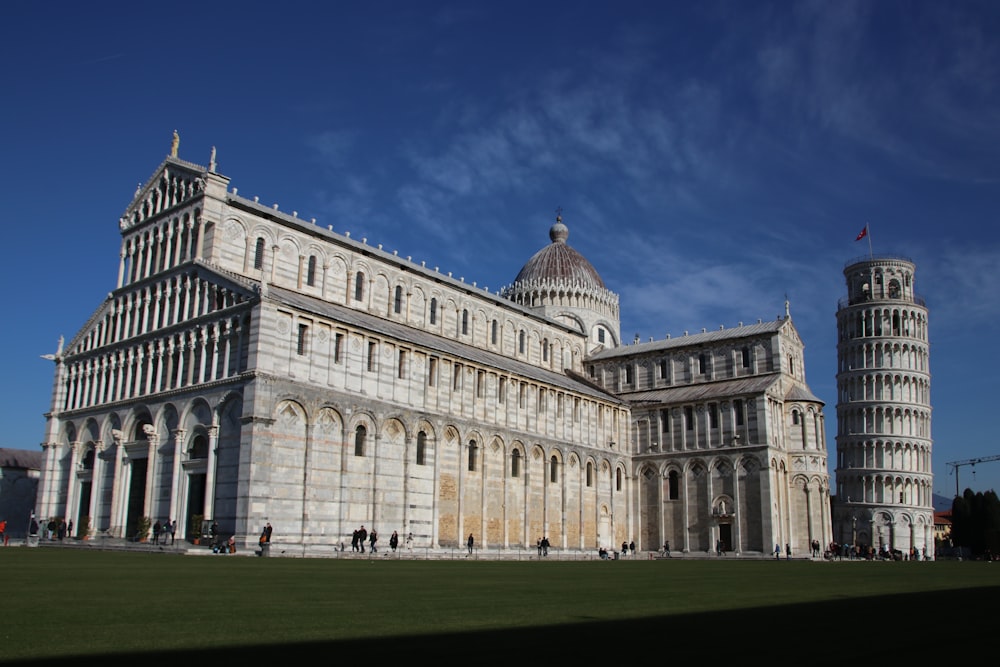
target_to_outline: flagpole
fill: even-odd
[[[869,243],[870,255],[870,260],[873,260],[872,237],[871,239],[870,225],[867,225],[866,228],[868,231],[867,235]]]

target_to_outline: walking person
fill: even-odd
[[[370,546],[370,553],[377,553],[377,548],[376,544],[377,540],[377,531],[373,529],[370,534],[369,538]]]
[[[470,556],[473,552],[474,543],[474,539],[473,534],[469,533],[471,534],[468,536],[467,543],[468,553]]]
[[[0,542],[4,546],[8,546],[8,541],[9,539],[6,532],[7,522],[5,518],[0,521]]]
[[[358,531],[359,546],[361,554],[365,553],[365,543],[368,537],[368,533],[363,524]]]
[[[791,548],[789,543],[786,543],[785,547],[786,555],[786,560],[789,560],[791,556]]]
[[[780,560],[781,549],[780,544],[776,543],[774,549],[775,560]]]
[[[176,530],[177,524],[176,519],[170,521],[170,545],[173,545],[175,540]]]
[[[159,544],[159,537],[161,529],[161,524],[158,519],[154,524],[152,528],[153,538],[154,544]]]
[[[389,542],[391,550],[394,554],[396,552],[399,540],[397,531],[393,531]]]

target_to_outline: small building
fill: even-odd
[[[26,536],[30,519],[35,507],[36,495],[40,476],[42,452],[10,448],[0,448],[0,520],[7,520],[7,537],[16,538]]]

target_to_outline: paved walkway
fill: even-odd
[[[276,542],[271,544],[266,555],[273,557],[372,559],[472,560],[552,560],[567,561],[600,560],[597,552],[550,549],[548,556],[539,556],[536,549],[474,549],[471,556],[465,547],[426,549],[422,548],[390,550],[382,548],[374,554],[367,550],[363,553],[340,549],[332,545],[286,545]],[[11,541],[10,546],[27,546],[43,548],[84,549],[160,553],[170,553],[178,555],[218,555],[205,541],[197,546],[185,540],[176,540],[174,544],[128,541],[120,538],[94,537],[87,540],[73,538],[50,540],[41,537],[29,544],[24,539]],[[727,553],[721,557],[713,552],[682,552],[672,551],[669,557],[663,556],[661,552],[637,551],[634,555],[610,554],[609,561],[686,560],[774,560],[773,554],[757,552]],[[260,548],[238,548],[235,556],[260,556]],[[793,557],[792,560],[810,560],[809,556]]]

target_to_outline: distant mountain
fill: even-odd
[[[937,494],[932,494],[932,501],[934,512],[946,511],[950,511],[952,507],[953,497],[939,495]]]

